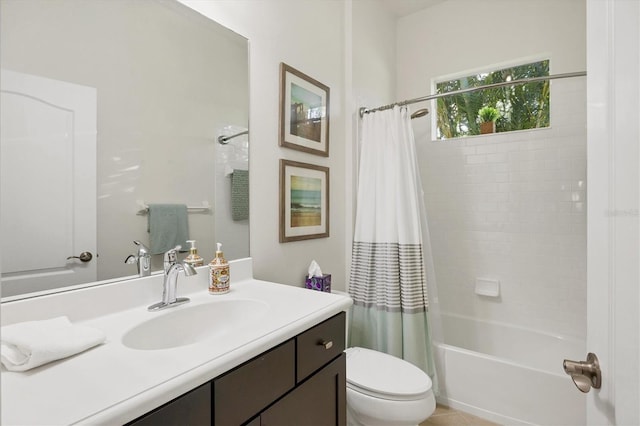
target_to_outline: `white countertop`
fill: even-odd
[[[43,319],[66,314],[72,322],[97,327],[107,334],[107,342],[83,353],[24,372],[9,372],[3,368],[1,374],[1,425],[121,424],[130,421],[242,363],[349,307],[352,301],[347,297],[251,279],[251,259],[245,259],[231,265],[232,280],[231,291],[224,295],[209,295],[207,291],[207,267],[198,269],[198,275],[186,278],[181,274],[178,284],[178,296],[190,297],[190,303],[158,312],[148,312],[146,306],[161,299],[162,276],[155,276],[2,304],[2,325],[28,320]],[[226,330],[223,335],[186,346],[159,350],[137,350],[124,346],[121,339],[127,331],[146,320],[213,300],[245,299],[261,300],[269,305],[268,311],[250,324]],[[226,327],[222,324],[201,324],[202,327]]]

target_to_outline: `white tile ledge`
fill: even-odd
[[[160,299],[162,277],[157,276],[2,304],[2,325],[27,320],[49,318],[56,315],[67,315],[71,320],[102,329],[107,335],[107,343],[75,356],[45,365],[25,373],[2,371],[2,411],[1,424],[21,425],[34,424],[62,425],[71,424],[120,424],[130,421],[242,363],[349,307],[352,301],[347,297],[251,279],[251,258],[231,263],[232,291],[226,295],[212,296],[207,293],[207,268],[203,267],[199,274],[186,280],[184,276],[179,277],[179,296],[191,297],[193,305],[213,299],[251,298],[266,301],[271,307],[266,317],[221,338],[170,349],[154,351],[132,350],[121,343],[122,336],[130,329],[143,321],[181,307],[154,313],[146,312],[146,306]]]

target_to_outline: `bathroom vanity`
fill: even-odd
[[[345,314],[342,312],[247,362],[130,423],[137,426],[200,424],[233,425],[248,424],[253,426],[264,425],[345,425],[346,418],[345,392],[346,388],[344,343],[345,337]]]
[[[21,373],[2,371],[2,424],[123,424],[142,425],[165,424],[249,424],[253,425],[346,424],[345,333],[345,312],[352,303],[348,297],[256,280],[251,275],[251,258],[231,262],[232,290],[227,295],[212,296],[207,293],[207,269],[203,266],[194,277],[180,276],[177,293],[191,299],[189,303],[159,312],[148,312],[146,307],[160,299],[162,275],[2,303],[2,325],[65,315],[73,322],[99,328],[107,334],[106,343],[74,356]]]

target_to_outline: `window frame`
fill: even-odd
[[[549,61],[549,75],[553,75],[553,56],[549,53],[542,53],[537,55],[522,57],[513,60],[495,63],[480,67],[438,76],[431,79],[431,93],[437,94],[437,84],[448,81],[455,80],[475,75],[490,73],[504,69],[525,65],[537,62],[545,61]],[[470,137],[472,138],[485,135],[467,135],[445,139],[438,139],[437,104],[438,99],[431,99],[431,138],[432,142],[442,142],[463,140]],[[551,84],[549,87],[549,126],[501,132],[499,134],[510,134],[516,132],[534,131],[552,128],[552,108],[551,101],[553,89]],[[499,133],[495,133],[491,135],[496,135]]]

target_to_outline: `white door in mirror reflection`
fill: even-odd
[[[2,297],[96,280],[96,261],[84,262],[69,257],[84,252],[96,253],[96,125],[97,93],[93,88],[2,69],[0,74],[1,102],[0,197]]]

